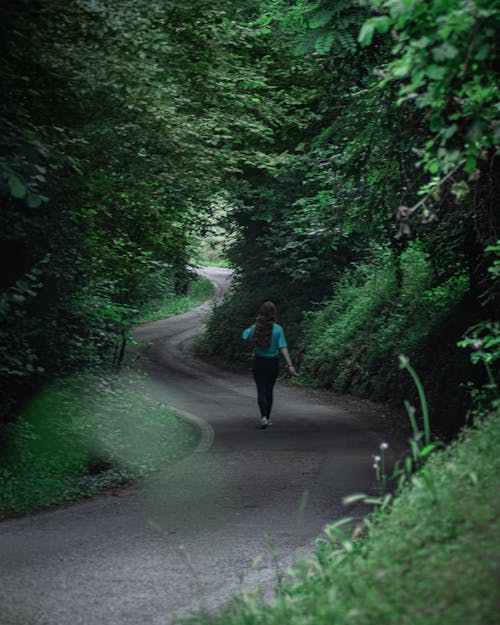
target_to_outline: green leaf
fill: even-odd
[[[453,184],[451,188],[451,192],[458,201],[465,199],[470,192],[470,188],[466,181],[462,180]]]
[[[356,503],[360,501],[365,501],[367,497],[367,495],[362,493],[357,493],[344,497],[341,502],[345,505],[349,505],[353,503]]]
[[[420,457],[424,457],[428,455],[439,446],[435,443],[430,443],[420,450],[420,454],[419,452]]]
[[[431,65],[426,69],[427,76],[433,80],[440,80],[445,77],[445,76],[447,72],[448,71],[446,67],[435,65]]]
[[[30,208],[37,208],[41,205],[42,201],[42,199],[40,195],[28,193],[27,198],[27,203]]]
[[[332,19],[334,12],[333,10],[321,10],[314,14],[309,23],[310,28],[315,29],[324,26],[329,23]]]
[[[11,173],[8,180],[11,193],[14,198],[20,199],[25,197],[26,193],[26,187],[22,181],[18,177]]]
[[[433,49],[432,53],[434,60],[438,62],[452,59],[456,57],[458,53],[458,51],[456,47],[445,41],[442,45]]]
[[[427,164],[426,168],[430,173],[435,174],[440,170],[440,165],[438,161],[436,160],[432,160]]]
[[[388,32],[391,26],[392,22],[391,18],[387,16],[381,16],[373,19],[373,21],[375,28],[379,34],[384,34]]]
[[[445,121],[442,116],[438,113],[436,113],[430,118],[430,122],[429,124],[432,131],[439,131],[445,128]]]
[[[479,50],[476,54],[474,58],[479,61],[485,60],[488,56],[490,51],[490,47],[489,44],[485,43]]]
[[[476,118],[467,131],[466,136],[468,140],[473,143],[481,140],[485,132],[486,128],[485,123],[481,120],[477,120]]]
[[[464,170],[466,173],[471,174],[476,171],[477,162],[477,158],[475,154],[471,154],[467,156],[466,163],[465,162]]]
[[[391,68],[393,75],[397,78],[403,78],[407,76],[410,72],[412,68],[412,64],[411,59],[407,56],[397,60],[393,63]]]
[[[458,130],[458,125],[455,123],[445,129],[442,133],[443,140],[447,140],[453,136]]]
[[[431,41],[428,36],[424,36],[419,39],[413,42],[413,47],[420,49],[422,49],[428,46],[431,42]]]
[[[335,39],[335,32],[328,32],[326,33],[322,33],[316,40],[314,44],[315,51],[320,54],[325,54],[329,52]]]
[[[375,27],[373,20],[367,20],[363,25],[358,36],[358,42],[364,47],[370,45],[372,41]]]

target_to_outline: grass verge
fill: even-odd
[[[158,302],[151,304],[134,319],[134,325],[139,325],[157,320],[166,318],[186,312],[200,305],[213,295],[213,284],[206,278],[202,276],[196,276],[188,287],[187,293],[181,296],[177,296],[173,298],[170,296],[162,302]]]
[[[130,370],[125,376],[107,373],[80,375],[58,381],[43,390],[7,430],[7,443],[2,451],[0,471],[0,518],[24,511],[45,507],[91,495],[108,488],[142,478],[185,455],[195,447],[199,439],[199,430],[178,417],[172,409],[151,400],[147,394],[144,375]],[[190,285],[186,295],[169,299],[148,307],[134,322],[139,324],[176,315],[196,307],[210,297],[213,291],[212,282],[198,275]]]
[[[500,585],[500,560],[498,550],[498,535],[500,528],[500,416],[498,412],[484,419],[477,428],[464,431],[460,439],[444,450],[436,452],[395,498],[393,504],[368,516],[363,526],[345,532],[341,522],[325,527],[325,538],[317,541],[315,553],[292,567],[285,582],[276,589],[276,601],[270,605],[264,604],[259,593],[245,594],[237,597],[218,615],[200,614],[186,620],[192,623],[227,625],[372,625],[492,625],[498,621],[498,589]]]
[[[0,516],[47,506],[90,495],[108,488],[147,476],[167,463],[172,462],[190,452],[199,441],[198,429],[176,416],[173,410],[150,399],[146,393],[145,376],[132,372],[127,375],[113,376],[82,375],[58,382],[47,388],[30,404],[16,423],[11,425],[0,471]]]

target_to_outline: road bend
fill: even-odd
[[[265,598],[272,599],[276,578],[293,560],[311,551],[325,524],[343,517],[363,514],[363,508],[346,509],[341,499],[352,492],[373,492],[375,487],[372,456],[385,436],[375,409],[366,403],[353,410],[328,393],[319,393],[280,382],[276,385],[272,427],[259,430],[255,388],[250,371],[236,372],[221,369],[196,357],[194,346],[213,305],[213,300],[188,313],[142,326],[133,333],[141,343],[134,355],[148,374],[151,395],[158,401],[168,403],[200,428],[201,440],[194,453],[143,482],[79,502],[0,523],[0,625],[163,625],[200,608],[216,609],[242,588],[262,587]],[[230,287],[230,271],[214,268],[201,270],[214,282],[217,299]]]

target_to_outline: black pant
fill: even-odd
[[[258,396],[258,404],[262,417],[270,417],[273,400],[273,388],[279,372],[279,363],[277,357],[269,358],[255,355],[253,369],[254,378],[256,383]]]

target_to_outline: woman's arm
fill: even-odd
[[[284,347],[279,350],[285,359],[287,363],[289,372],[292,377],[297,375],[296,369],[295,368],[292,363],[287,347]]]
[[[252,326],[244,330],[242,334],[242,338],[245,340],[249,340],[253,335],[255,328],[255,324],[252,325]]]

